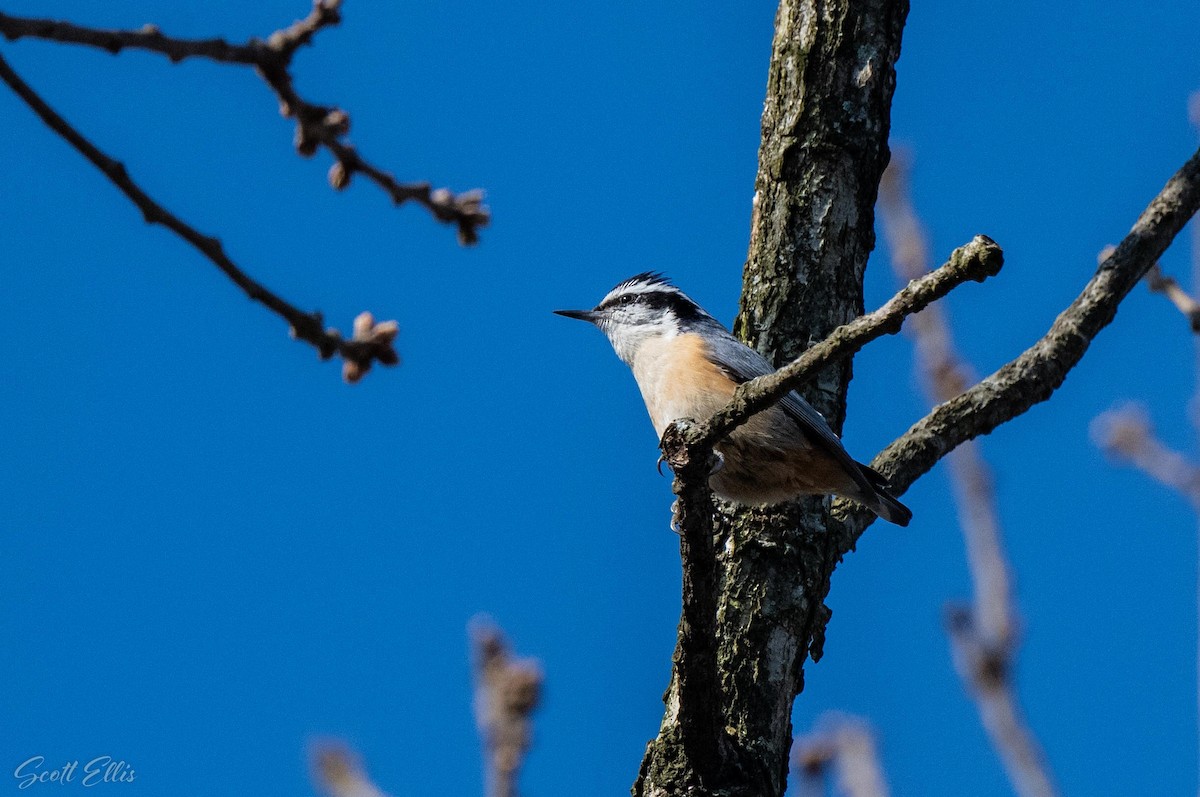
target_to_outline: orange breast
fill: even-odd
[[[688,417],[702,422],[727,403],[732,396],[737,385],[708,358],[708,349],[702,338],[695,334],[684,334],[643,344],[634,367],[634,372],[656,431],[660,435],[673,420]]]
[[[793,420],[777,405],[755,415],[715,447],[724,456],[724,467],[711,478],[710,485],[721,497],[747,504],[762,505],[777,503],[800,494],[838,493],[852,495],[857,487],[839,463],[822,448],[808,441]],[[709,359],[707,346],[699,335],[686,334],[642,343],[633,369],[651,418],[659,437],[672,421],[688,417],[702,423],[730,401],[737,384]]]

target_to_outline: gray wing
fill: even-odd
[[[866,495],[873,495],[876,491],[863,467],[846,452],[839,438],[830,427],[824,417],[795,391],[790,391],[779,401],[779,405],[810,439],[828,451],[845,469],[864,490]],[[709,341],[714,363],[740,384],[760,376],[775,372],[769,362],[758,352],[745,345],[727,333],[721,336],[712,336]]]

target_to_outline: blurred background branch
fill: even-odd
[[[1144,406],[1131,402],[1114,408],[1096,417],[1091,424],[1091,434],[1096,445],[1118,463],[1134,467],[1152,479],[1169,488],[1190,504],[1194,510],[1200,512],[1200,468],[1181,453],[1165,445],[1157,436]]]
[[[508,642],[500,630],[488,617],[478,617],[470,624],[469,633],[474,657],[476,718],[483,745],[487,797],[516,797],[519,772],[532,740],[532,715],[540,702],[544,675],[536,660],[513,658]]]
[[[310,750],[310,767],[312,779],[317,790],[329,797],[388,797],[388,795],[377,787],[367,774],[359,755],[343,743],[335,741],[323,741],[313,744]]]
[[[845,797],[888,797],[889,792],[878,756],[875,734],[865,720],[847,714],[827,713],[818,719],[813,731],[795,740],[792,752],[792,766],[798,774],[800,797],[821,797],[826,793],[825,784],[832,774],[838,792]]]
[[[991,472],[976,440],[967,440],[946,456],[951,486],[963,535],[974,594],[970,605],[947,606],[947,625],[957,671],[974,698],[982,722],[1016,792],[1023,797],[1049,797],[1057,793],[1042,749],[1023,717],[1013,681],[1014,664],[1019,644],[1011,574],[1005,551]],[[911,154],[897,148],[881,182],[879,202],[880,219],[891,256],[891,266],[902,284],[922,277],[931,267],[927,234],[911,198]],[[906,328],[913,338],[919,382],[931,406],[948,401],[978,381],[957,350],[945,305],[938,303],[915,315]]]
[[[1117,463],[1134,467],[1150,478],[1173,491],[1190,505],[1200,521],[1200,465],[1182,453],[1168,446],[1157,436],[1146,407],[1138,402],[1126,402],[1095,417],[1089,427],[1094,444]],[[1156,262],[1145,277],[1150,291],[1164,295],[1188,319],[1193,332],[1200,332],[1200,304],[1173,278],[1163,274]],[[1200,226],[1192,220],[1192,262],[1193,290],[1200,289]],[[1200,346],[1196,346],[1195,391],[1192,400],[1191,414],[1194,430],[1200,438],[1200,418],[1196,414],[1200,406]],[[1193,92],[1189,98],[1188,113],[1191,124],[1200,132],[1200,92]],[[1197,710],[1200,713],[1200,635],[1198,635],[1196,658]],[[1196,609],[1200,619],[1200,559],[1196,571]],[[1108,246],[1100,254],[1100,260],[1106,259],[1114,247]],[[1200,528],[1196,539],[1200,540]]]
[[[1166,296],[1172,303],[1188,320],[1193,332],[1200,332],[1200,304],[1172,277],[1163,274],[1157,263],[1148,272],[1146,279],[1149,287],[1152,291]]]

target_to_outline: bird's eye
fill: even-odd
[[[631,294],[627,294],[619,298],[618,304],[623,306],[631,304],[635,297]]]

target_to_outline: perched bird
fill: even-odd
[[[734,338],[723,326],[660,274],[647,272],[620,282],[593,310],[557,310],[557,314],[590,322],[605,333],[619,358],[630,366],[659,438],[671,422],[686,417],[702,423],[728,403],[738,385],[774,370],[762,355]],[[910,522],[913,513],[888,492],[886,480],[877,472],[851,458],[822,415],[794,391],[769,408],[753,416],[714,447],[723,463],[711,476],[708,483],[715,494],[733,502],[758,506],[774,504],[802,495],[835,493],[854,499],[888,521],[903,526]]]

